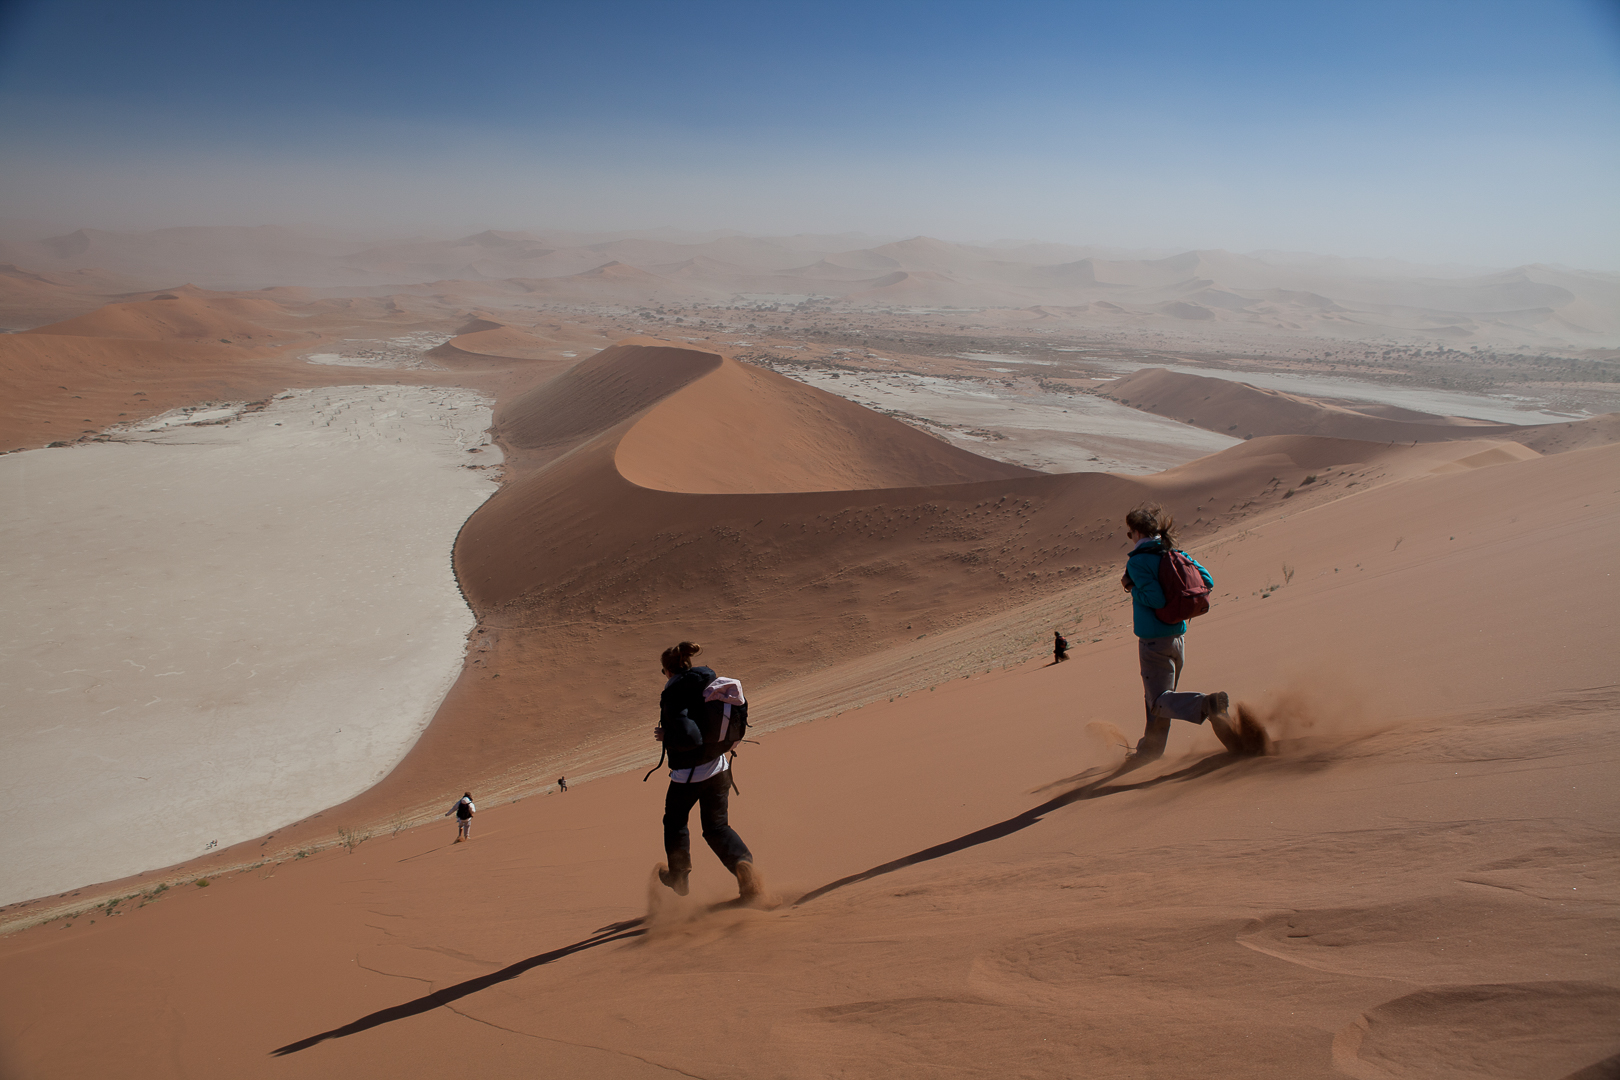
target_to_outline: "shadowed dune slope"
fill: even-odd
[[[1148,367],[1106,385],[1103,395],[1138,409],[1240,437],[1268,435],[1310,435],[1375,442],[1427,442],[1504,436],[1523,442],[1540,438],[1550,450],[1605,444],[1610,441],[1601,428],[1565,432],[1593,421],[1528,426],[1474,421],[1374,406],[1362,411],[1228,380]]]
[[[54,273],[33,272],[8,263],[0,263],[0,327],[20,330],[86,314],[106,303],[117,294],[130,292],[138,283],[133,280],[91,269]]]
[[[283,361],[244,363],[257,350],[203,341],[147,341],[94,337],[15,334],[0,336],[0,449],[17,449],[92,435],[107,425],[139,419],[200,400],[257,398],[296,383],[291,376],[293,364]],[[307,386],[354,381],[352,372],[299,365]]]
[[[223,339],[266,344],[291,336],[264,326],[259,320],[283,318],[286,314],[279,304],[269,299],[209,296],[192,290],[176,291],[135,302],[108,304],[88,314],[27,331],[39,335],[115,338],[133,340],[185,340],[216,341]]]
[[[1620,441],[1620,413],[1609,413],[1570,423],[1546,425],[1525,429],[1516,436],[1516,441],[1542,454],[1552,454],[1613,444]]]
[[[980,457],[847,400],[772,372],[725,359],[718,368],[657,404],[620,438],[615,459],[622,476],[643,487],[698,493],[729,493],[917,487],[1036,475],[1034,471]]]
[[[301,290],[274,290],[280,299],[301,307],[296,311],[269,296],[223,296],[187,286],[145,299],[108,304],[88,314],[17,334],[0,334],[0,451],[96,438],[106,426],[132,422],[199,401],[257,400],[287,388],[401,381],[400,372],[359,372],[356,368],[307,364],[297,346],[315,346],[336,328],[338,336],[350,337],[354,320],[364,319],[389,337],[402,317],[391,299],[310,300]],[[483,365],[466,364],[460,372],[413,370],[410,381],[427,385],[501,386],[531,380],[545,373],[534,365],[501,365],[508,370],[493,370],[486,357]]]
[[[599,434],[641,413],[674,391],[719,366],[721,357],[711,353],[676,347],[646,339],[632,339],[587,358],[555,378],[499,406],[494,423],[504,447],[520,455],[526,451],[560,451]]]
[[[427,355],[443,360],[459,361],[522,360],[546,358],[552,356],[552,344],[525,330],[480,317],[464,325],[452,340],[429,351]]]

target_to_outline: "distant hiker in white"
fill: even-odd
[[[456,815],[458,822],[458,835],[455,843],[459,843],[465,840],[470,840],[470,830],[471,820],[477,811],[469,791],[443,816]]]

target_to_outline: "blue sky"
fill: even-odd
[[[733,228],[756,233],[856,231],[976,241],[1012,237],[1147,248],[1285,249],[1493,265],[1538,261],[1620,271],[1620,14],[1612,0],[1421,2],[719,3],[165,3],[11,0],[0,18],[0,216],[116,228],[205,223],[307,223],[440,233],[480,227]]]

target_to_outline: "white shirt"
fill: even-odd
[[[671,769],[669,773],[670,781],[678,783],[698,783],[709,779],[721,772],[729,769],[729,755],[723,754],[713,761],[687,769]]]

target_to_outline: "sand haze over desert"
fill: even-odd
[[[1268,5],[767,9],[474,7],[454,27],[411,4],[380,22],[359,9],[86,11],[52,2],[0,19],[9,160],[0,167],[0,807],[0,1078],[532,1076],[638,1077],[1153,1076],[1599,1080],[1620,1075],[1619,577],[1620,230],[1607,189],[1620,27],[1583,4],[1416,9],[1410,30],[1451,50],[1416,50],[1352,5],[1303,11],[1286,27]],[[764,886],[753,896],[694,834],[690,893],[665,886],[656,658],[683,639],[747,691],[751,728],[731,760],[730,817]],[[1229,693],[1242,745],[1177,719],[1162,757],[1132,754],[1145,724],[1124,515],[1150,503],[1174,516],[1176,541],[1214,577],[1209,614],[1190,620],[1181,690]],[[463,843],[445,812],[467,791],[479,809]]]

